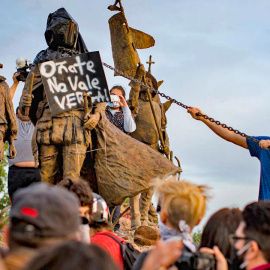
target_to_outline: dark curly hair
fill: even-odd
[[[243,211],[243,220],[245,224],[244,232],[245,236],[256,241],[262,252],[266,260],[270,263],[270,202],[264,201],[256,202],[247,205]]]
[[[75,194],[76,194],[80,202],[81,206],[88,206],[89,208],[90,214],[92,213],[93,197],[93,193],[90,187],[87,182],[79,178],[67,177],[60,181],[58,185],[64,187]]]

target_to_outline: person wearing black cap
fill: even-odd
[[[22,269],[36,254],[41,248],[54,245],[70,239],[77,239],[77,235],[80,223],[80,218],[78,210],[79,202],[76,196],[62,187],[53,186],[42,183],[36,183],[28,187],[19,190],[14,194],[13,203],[10,214],[10,221],[8,233],[8,243],[10,250],[8,254],[4,259],[6,265],[8,269]]]

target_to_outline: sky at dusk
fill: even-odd
[[[165,80],[159,90],[187,105],[198,107],[207,114],[241,131],[253,136],[270,135],[269,120],[270,80],[270,2],[266,0],[250,1],[222,0],[218,1],[180,0],[140,0],[132,1],[122,0],[128,22],[131,27],[145,32],[153,36],[156,42],[154,47],[138,51],[142,63],[146,63],[151,54],[155,63],[152,67],[152,73],[158,80]],[[223,207],[242,207],[249,202],[257,200],[258,196],[260,172],[259,160],[250,156],[249,151],[225,141],[216,136],[202,123],[192,119],[185,109],[173,104],[167,114],[171,150],[180,159],[183,171],[181,178],[212,187],[211,193],[212,197],[208,205],[207,216]],[[16,69],[16,58],[21,57],[33,60],[39,51],[47,48],[44,33],[48,14],[63,6],[80,25],[80,32],[84,39],[89,51],[99,51],[104,62],[113,65],[108,19],[115,13],[106,9],[115,1],[105,0],[96,1],[88,0],[12,0],[1,0],[0,21],[1,25],[0,46],[0,62],[5,65],[0,74],[7,78],[8,85],[12,85],[12,75]],[[129,93],[128,80],[120,77],[115,77],[111,70],[104,68],[109,87],[121,83]],[[15,108],[18,104],[22,87],[20,83],[14,99]]]

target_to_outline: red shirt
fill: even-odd
[[[95,235],[91,237],[91,243],[95,244],[101,247],[106,251],[109,253],[109,254],[113,259],[118,267],[122,270],[124,269],[124,264],[121,252],[120,245],[113,239],[109,236],[105,235],[105,233],[113,236],[120,241],[120,242],[125,243],[125,240],[122,238],[117,236],[111,232],[107,231],[103,231],[105,232],[99,232],[95,234]]]
[[[266,263],[268,264],[264,264],[257,267],[253,268],[253,270],[269,270],[270,268],[270,263]]]

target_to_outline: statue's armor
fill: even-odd
[[[28,94],[31,73],[34,72],[35,76],[33,88],[33,98],[29,114],[31,120],[36,127],[32,144],[34,156],[38,153],[38,157],[40,164],[42,181],[54,184],[59,180],[68,176],[79,177],[80,173],[86,154],[87,147],[89,146],[91,139],[88,132],[83,129],[85,113],[83,109],[66,112],[60,114],[52,117],[38,66],[42,62],[59,59],[59,58],[72,56],[78,53],[84,53],[88,51],[78,30],[78,26],[76,22],[64,8],[60,8],[55,12],[49,15],[45,35],[46,40],[49,47],[39,53],[34,60],[34,64],[28,77],[24,88],[20,104],[21,111],[24,115],[23,97]],[[67,49],[59,49],[59,47]]]
[[[158,150],[159,150],[159,135],[156,126],[152,111],[150,105],[149,101],[145,101],[140,99],[138,101],[138,110],[139,112],[136,117],[136,129],[133,133],[129,134],[134,138],[148,145],[152,148]],[[153,102],[154,111],[155,111],[159,125],[159,128],[161,128],[161,109],[159,104],[155,102]]]
[[[129,105],[136,122],[136,128],[135,132],[129,134],[134,138],[144,143],[157,151],[161,151],[159,143],[160,139],[158,129],[160,130],[162,135],[165,146],[169,147],[169,141],[166,130],[166,126],[167,122],[163,105],[157,95],[151,96],[152,99],[153,111],[150,104],[146,90],[140,87],[139,83],[131,81],[129,85],[131,86]],[[143,225],[148,225],[148,211],[151,203],[151,199],[153,194],[153,189],[151,188],[146,190],[141,193],[140,204],[139,208],[139,195],[134,197],[130,198],[131,214],[131,224],[132,230],[138,226]],[[151,80],[151,83],[154,88],[157,89],[157,83],[155,79],[152,75],[148,73],[148,80]],[[135,77],[137,79],[141,79],[138,71]],[[153,113],[154,112],[156,116],[157,124],[156,122]]]

